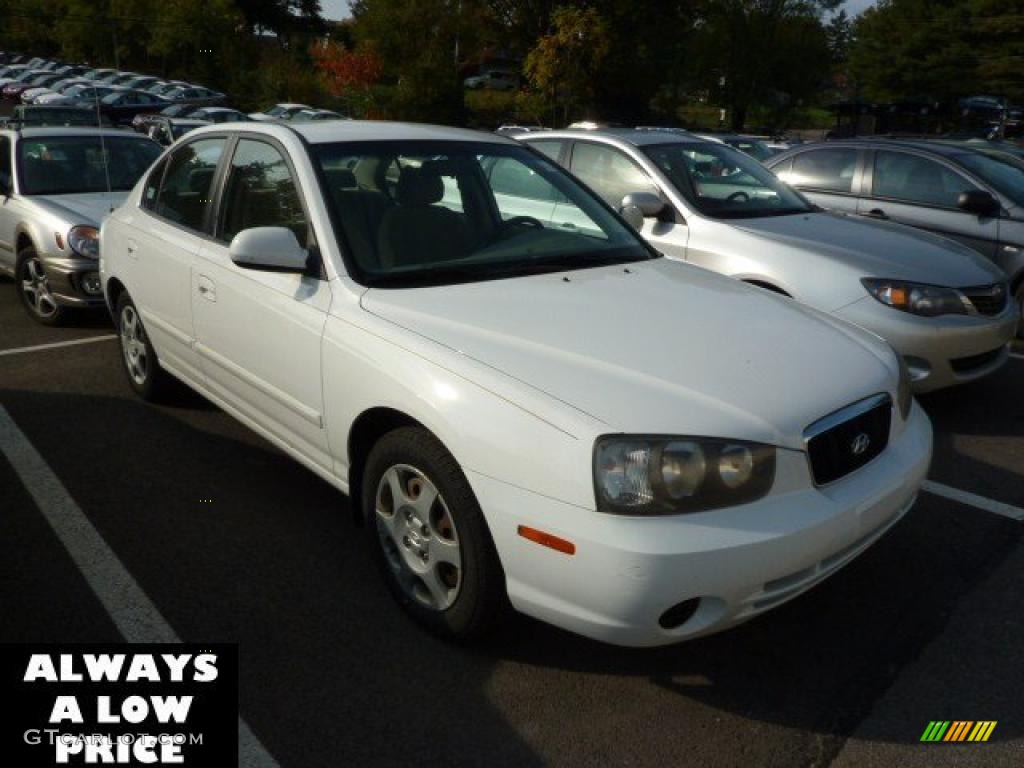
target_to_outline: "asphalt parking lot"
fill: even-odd
[[[640,651],[605,647],[520,617],[510,617],[501,633],[482,648],[456,648],[421,633],[391,602],[371,563],[368,534],[353,524],[347,499],[200,397],[185,394],[173,405],[153,407],[134,397],[126,383],[109,322],[102,316],[78,318],[69,329],[42,329],[25,316],[9,283],[1,283],[0,299],[0,642],[77,642],[180,638],[187,641],[239,643],[241,717],[255,737],[243,751],[254,765],[309,766],[366,765],[752,765],[761,766],[1020,765],[1024,755],[1024,581],[1024,474],[1024,347],[994,378],[922,399],[937,432],[930,490],[891,533],[849,567],[789,605],[728,633],[674,647]],[[919,744],[929,720],[998,720],[988,744]]]

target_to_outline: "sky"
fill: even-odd
[[[324,17],[331,19],[339,19],[349,16],[348,4],[348,0],[321,0],[321,4]],[[851,16],[855,15],[874,4],[876,0],[847,0],[844,7]]]

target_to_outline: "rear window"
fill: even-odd
[[[149,139],[108,136],[48,136],[22,139],[18,145],[18,168],[21,191],[27,195],[72,194],[102,192],[108,189],[122,191],[131,189],[160,153],[160,147]]]

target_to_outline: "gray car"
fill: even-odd
[[[961,383],[992,373],[1008,359],[1008,343],[1016,330],[1016,311],[1009,299],[1005,275],[996,265],[959,243],[904,226],[828,212],[813,205],[752,158],[728,145],[665,132],[609,129],[522,135],[516,138],[560,162],[628,218],[654,246],[667,255],[785,294],[880,335],[902,354],[919,392]],[[490,179],[495,190],[524,198],[523,214],[549,227],[577,230],[583,226],[561,200],[530,200],[532,186],[528,178]],[[694,329],[673,329],[682,334]]]
[[[145,137],[112,129],[27,127],[20,130],[0,129],[0,273],[14,278],[16,291],[29,314],[40,323],[57,326],[65,317],[69,308],[103,307],[103,300],[98,274],[98,228],[104,216],[116,207],[161,152],[159,145]]]
[[[968,245],[1001,267],[1007,273],[1024,332],[1024,165],[988,145],[918,140],[864,139],[839,141],[799,147],[765,162],[779,177],[803,191],[813,201],[827,208],[872,218],[903,223],[949,237]]]

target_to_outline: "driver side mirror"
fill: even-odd
[[[229,248],[229,255],[233,263],[244,268],[274,271],[306,273],[308,266],[309,252],[301,246],[293,232],[286,227],[255,227],[238,232],[231,241]]]
[[[635,192],[626,195],[622,200],[619,209],[619,213],[634,229],[638,230],[642,228],[645,218],[659,217],[667,207],[667,203],[659,196],[650,192]]]
[[[966,212],[976,214],[980,216],[996,216],[1001,210],[1001,206],[999,202],[993,195],[986,191],[982,190],[968,190],[960,193],[957,204],[958,208]]]

